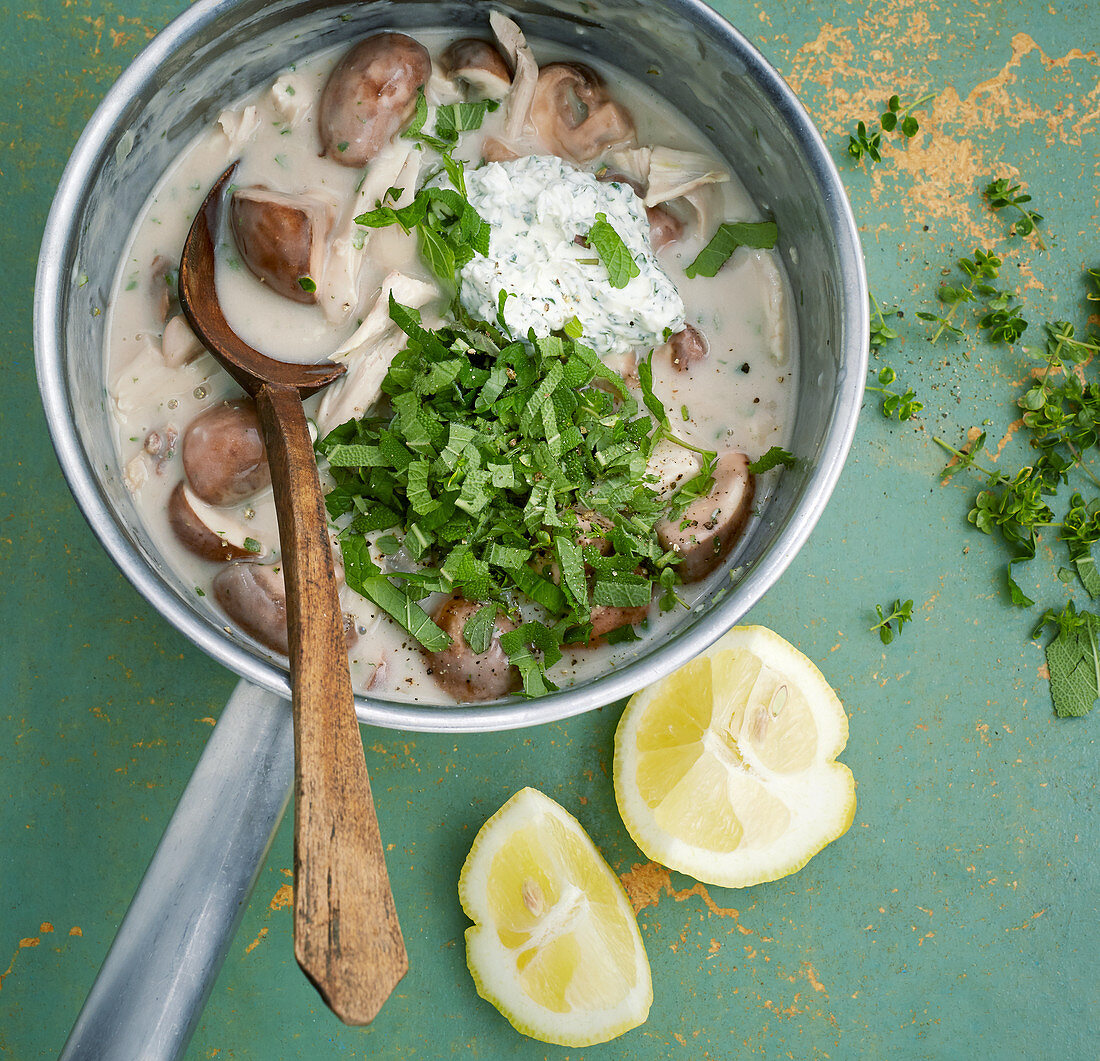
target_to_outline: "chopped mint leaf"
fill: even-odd
[[[494,602],[485,605],[467,619],[463,626],[463,637],[467,644],[474,653],[480,655],[487,652],[491,644],[498,607]]]
[[[568,320],[564,324],[562,329],[570,339],[580,339],[583,335],[583,326],[578,318],[574,315]]]
[[[428,108],[423,84],[418,88],[414,116],[410,124],[401,134],[402,138],[415,140],[419,138],[427,118]]]
[[[713,482],[715,453],[700,450],[700,471],[668,500],[654,490],[645,470],[653,447],[664,438],[688,445],[671,434],[667,413],[652,389],[652,367],[648,360],[640,366],[644,403],[584,343],[561,333],[516,342],[491,324],[474,320],[457,305],[455,323],[436,329],[426,328],[419,313],[390,299],[390,317],[406,336],[405,348],[393,358],[382,384],[387,413],[343,424],[315,443],[334,485],[324,499],[330,518],[339,523],[348,586],[373,601],[433,652],[447,641],[418,604],[430,592],[454,593],[492,608],[463,635],[482,645],[488,618],[518,605],[537,609],[519,631],[502,634],[501,647],[520,671],[528,696],[551,689],[545,675],[567,641],[588,640],[592,606],[646,607],[659,589],[665,607],[677,606],[678,556],[663,549],[653,528],[662,518],[675,518]],[[382,566],[374,559],[380,552],[391,558]],[[366,537],[386,531],[372,547]]]
[[[631,279],[639,275],[639,270],[630,253],[629,249],[615,229],[607,221],[606,214],[599,212],[596,216],[596,220],[586,237],[588,245],[595,249],[607,270],[611,286],[617,289],[625,288]]]
[[[772,446],[764,455],[748,465],[749,472],[753,474],[761,474],[781,465],[787,468],[796,466],[797,460],[790,452],[779,446]]]
[[[312,293],[317,290],[317,286],[314,280],[308,276],[303,276],[298,278],[298,283],[302,290],[308,293]]]
[[[740,245],[758,249],[769,249],[774,248],[778,234],[777,226],[773,221],[763,222],[724,222],[720,224],[715,234],[685,271],[689,279],[698,276],[713,277]]]
[[[251,537],[246,537],[243,542],[243,546],[245,550],[251,553],[258,554],[263,551],[260,542]]]

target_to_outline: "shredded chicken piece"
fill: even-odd
[[[405,206],[414,196],[422,155],[410,141],[399,140],[385,148],[371,163],[357,193],[346,205],[333,228],[333,236],[318,300],[329,320],[335,322],[347,320],[361,304],[360,276],[373,230],[356,225],[354,218],[376,207],[389,188],[398,186],[403,189],[401,196],[389,205]]]
[[[538,75],[538,66],[522,32],[516,22],[493,10],[489,16],[490,24],[501,50],[513,73],[512,85],[506,100],[507,112],[505,122],[504,135],[507,140],[516,141],[523,136],[534,96]]]
[[[257,107],[251,104],[239,111],[225,110],[219,115],[218,123],[228,142],[228,158],[236,158],[244,145],[251,140],[259,129],[262,121]]]
[[[347,365],[347,372],[324,392],[317,417],[320,433],[324,435],[347,420],[363,418],[381,394],[381,386],[393,357],[405,346],[405,337],[389,319],[389,295],[403,305],[415,308],[422,307],[439,294],[435,286],[393,271],[385,279],[369,313],[354,334],[333,353],[332,358]]]
[[[300,76],[284,74],[273,83],[270,92],[274,109],[293,130],[305,118],[315,101],[315,92],[311,90],[310,83]]]

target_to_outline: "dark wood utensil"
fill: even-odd
[[[195,218],[184,247],[179,274],[180,303],[189,323],[204,345],[256,403],[271,468],[286,585],[295,750],[295,887],[294,932],[296,959],[333,1011],[348,1024],[368,1024],[407,970],[408,961],[390,887],[353,700],[343,624],[327,531],[327,518],[302,400],[336,380],[345,369],[331,361],[307,366],[270,359],[241,340],[226,322],[215,288],[215,239],[223,195],[236,167],[234,163],[214,185]]]

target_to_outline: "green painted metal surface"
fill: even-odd
[[[1094,1],[936,3],[721,0],[720,5],[800,92],[839,161],[863,233],[873,291],[906,311],[890,361],[926,406],[916,422],[891,425],[868,399],[850,461],[813,539],[750,618],[778,630],[816,660],[849,707],[852,737],[844,757],[859,782],[855,825],[793,878],[740,892],[703,888],[647,865],[618,820],[610,785],[611,742],[621,703],[564,723],[521,733],[447,738],[370,730],[363,733],[412,969],[371,1029],[347,1029],[327,1012],[293,962],[288,891],[292,836],[284,824],[190,1050],[188,1058],[730,1058],[1098,1058],[1100,994],[1097,775],[1100,709],[1080,721],[1053,718],[1040,645],[1027,638],[1039,608],[1062,602],[1060,546],[1048,539],[1020,581],[1039,604],[1025,612],[1004,602],[1001,550],[965,524],[971,484],[940,485],[937,434],[955,441],[988,418],[991,451],[1015,416],[1012,401],[1027,368],[1021,351],[956,340],[931,346],[913,311],[931,308],[943,268],[976,245],[1000,244],[1030,320],[1084,316],[1082,268],[1099,264],[1100,26]],[[57,1055],[233,679],[150,612],[101,552],[73,505],[48,443],[33,377],[30,311],[38,239],[61,166],[98,99],[145,40],[182,8],[178,0],[57,0],[0,11],[0,192],[3,204],[0,325],[5,367],[0,442],[0,1054],[17,1060]],[[648,1023],[611,1045],[574,1052],[522,1039],[475,992],[466,968],[456,875],[478,826],[520,786],[535,784],[576,814],[637,898],[657,996]],[[917,137],[868,171],[843,157],[851,120],[874,115],[890,93],[938,93]],[[994,175],[1020,175],[1034,195],[1051,253],[1040,257],[983,207],[978,189]],[[915,600],[914,622],[886,649],[870,631],[874,605],[898,596]],[[1025,452],[1014,439],[1001,459]]]

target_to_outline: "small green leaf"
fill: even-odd
[[[792,453],[779,446],[772,446],[764,455],[748,465],[749,472],[755,475],[761,474],[781,465],[786,468],[792,468],[796,466],[797,460]]]
[[[724,222],[720,224],[715,234],[685,271],[689,279],[698,276],[713,277],[740,245],[758,249],[774,249],[779,230],[773,221],[762,222]]]
[[[589,231],[587,237],[588,244],[596,250],[607,270],[611,287],[618,289],[625,288],[631,279],[638,276],[640,271],[633,259],[629,249],[615,229],[607,221],[606,214],[599,212],[596,216],[596,221]]]
[[[498,607],[496,603],[488,603],[470,616],[463,625],[463,637],[466,643],[475,654],[482,655],[488,651],[492,641]]]

